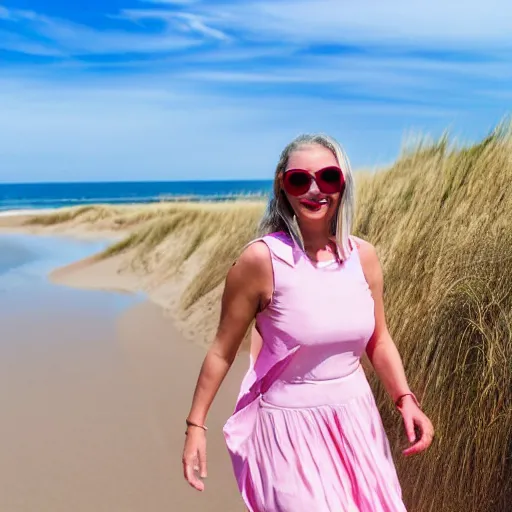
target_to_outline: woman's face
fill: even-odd
[[[335,156],[329,149],[317,144],[313,144],[297,149],[290,154],[287,165],[281,177],[281,186],[300,223],[305,223],[318,222],[328,224],[335,214],[339,203],[344,184],[343,175],[338,172],[339,165]],[[307,171],[309,176],[293,174],[296,170]],[[316,174],[316,180],[312,179],[318,170],[323,170],[323,173]]]

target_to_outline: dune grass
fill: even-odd
[[[263,212],[263,204],[254,204],[251,208],[245,207],[241,210],[234,210],[223,215],[220,230],[216,233],[217,239],[213,249],[207,258],[200,272],[193,279],[183,297],[182,305],[186,309],[190,307],[203,296],[211,291],[223,282],[229,268],[237,258],[244,245],[257,236],[257,223]]]
[[[211,240],[217,245],[222,246],[227,245],[230,251],[239,249],[239,244],[235,244],[234,250],[229,242],[233,237],[233,233],[242,240],[247,240],[255,231],[255,225],[263,210],[263,203],[246,203],[231,202],[229,203],[183,203],[159,209],[157,214],[143,216],[144,212],[132,213],[130,222],[125,220],[124,224],[136,225],[142,222],[142,226],[134,231],[126,238],[108,248],[102,256],[106,257],[114,255],[130,249],[136,249],[138,258],[148,253],[171,236],[186,235],[182,241],[179,251],[172,251],[173,260],[179,259],[170,263],[176,268],[193,254],[199,247]],[[220,284],[221,279],[220,274],[216,284]]]
[[[115,207],[108,205],[88,205],[86,206],[72,207],[60,209],[54,212],[31,216],[27,219],[26,224],[30,225],[51,226],[69,222],[94,223],[100,220],[112,218],[120,213],[124,209]]]
[[[451,148],[446,139],[408,150],[391,169],[359,184],[359,205],[356,225],[358,234],[376,245],[384,267],[385,277],[385,301],[389,327],[402,355],[411,386],[419,395],[436,428],[436,441],[424,456],[405,460],[399,454],[399,448],[404,446],[400,423],[380,385],[374,381],[384,421],[394,440],[398,467],[406,498],[413,511],[512,511],[512,141],[509,129],[500,128],[476,146],[462,149]]]
[[[385,303],[389,328],[402,356],[409,381],[435,425],[436,437],[432,447],[423,455],[405,459],[399,454],[405,443],[401,420],[374,375],[370,376],[385,425],[390,437],[408,509],[417,512],[503,512],[512,510],[512,137],[509,127],[502,125],[481,142],[471,147],[456,148],[445,135],[438,141],[423,141],[405,149],[395,164],[383,172],[356,174],[358,205],[354,233],[376,245],[385,275]],[[79,213],[65,213],[69,220],[85,222],[98,216],[115,226],[132,228],[129,237],[109,248],[104,257],[134,249],[136,258],[142,258],[166,241],[179,239],[181,244],[166,263],[175,270],[200,248],[208,247],[202,266],[190,282],[182,298],[182,305],[185,310],[223,283],[226,273],[244,245],[255,236],[257,223],[263,212],[264,203],[229,203],[161,205],[157,207],[104,211],[85,208]]]

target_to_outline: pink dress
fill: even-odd
[[[262,237],[271,253],[274,276],[274,292],[270,305],[255,318],[264,342],[260,352],[244,377],[235,410],[224,426],[224,435],[241,495],[250,512],[404,512],[405,508],[387,437],[370,387],[359,361],[374,330],[374,302],[362,269],[357,248],[351,238],[351,255],[342,263],[316,266],[286,234],[281,232]]]

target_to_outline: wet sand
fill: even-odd
[[[242,511],[243,506],[237,492],[221,429],[233,406],[247,361],[243,355],[237,360],[222,387],[209,416],[208,448],[209,476],[204,493],[197,493],[182,478],[181,451],[183,446],[185,419],[199,369],[205,353],[203,348],[184,341],[158,307],[130,296],[107,292],[78,290],[57,286],[30,276],[19,286],[0,289],[0,390],[2,455],[0,459],[0,511],[7,512],[91,512],[185,511],[200,509],[204,511]]]

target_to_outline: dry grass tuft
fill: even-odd
[[[122,209],[111,206],[91,205],[76,207],[64,208],[52,213],[32,216],[27,220],[26,224],[31,225],[50,226],[77,221],[81,223],[94,223],[98,221],[114,217]]]
[[[432,448],[422,456],[406,460],[399,454],[404,439],[400,422],[381,386],[374,380],[380,408],[394,444],[397,463],[407,502],[414,511],[512,511],[512,142],[510,131],[500,126],[496,132],[475,146],[461,150],[450,148],[446,139],[410,150],[388,171],[360,182],[357,233],[377,246],[385,272],[385,301],[390,329],[402,355],[411,386],[421,395],[425,409],[435,424],[437,436]]]
[[[245,206],[241,209],[235,209],[223,215],[220,223],[215,245],[202,268],[201,272],[196,275],[183,297],[183,307],[188,310],[196,301],[222,283],[228,270],[240,253],[242,248],[257,235],[257,223],[263,212],[264,204],[255,204],[250,207]]]
[[[228,246],[227,252],[239,250],[238,243],[234,250],[229,242],[235,240],[244,239],[243,232],[250,226],[249,231],[255,233],[254,226],[263,209],[263,203],[243,203],[232,202],[228,203],[186,203],[169,206],[160,210],[158,215],[144,217],[141,227],[133,231],[127,238],[108,248],[103,256],[108,257],[136,247],[138,257],[142,258],[171,236],[180,237],[181,241],[179,256],[176,251],[172,251],[173,259],[167,263],[176,269],[196,251],[207,243],[215,244],[214,253],[220,253],[218,247]],[[221,258],[209,265],[204,264],[211,269],[219,267],[225,269],[225,259]],[[213,280],[219,285],[223,278],[222,270],[212,273],[219,276]],[[137,222],[132,218],[123,225],[129,223],[135,225],[141,222],[141,212]]]

